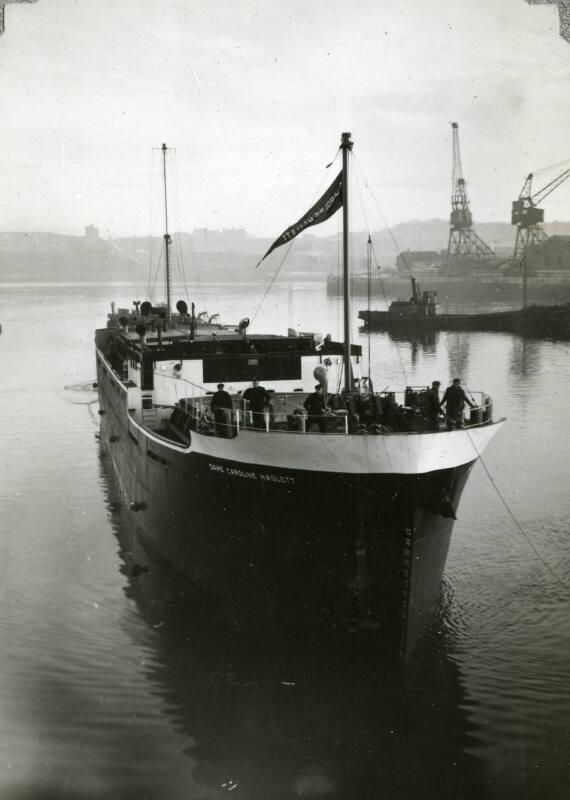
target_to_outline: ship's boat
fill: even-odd
[[[209,602],[242,625],[277,624],[305,630],[327,627],[341,635],[366,631],[403,655],[409,652],[433,610],[438,594],[458,503],[471,468],[502,424],[493,422],[491,399],[483,392],[476,394],[470,418],[452,428],[431,414],[423,389],[375,392],[369,376],[360,376],[361,347],[351,342],[349,298],[344,298],[344,340],[310,334],[251,334],[248,320],[226,326],[206,316],[201,319],[182,301],[171,311],[169,290],[165,307],[138,302],[132,309],[112,309],[105,328],[96,331],[96,358],[102,435],[141,541],[152,552],[186,574]],[[341,144],[343,167],[335,182],[302,219],[285,231],[269,251],[343,207],[345,285],[349,285],[347,192],[351,134],[343,134]]]

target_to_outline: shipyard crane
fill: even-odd
[[[449,268],[450,262],[457,258],[481,261],[494,259],[494,252],[472,228],[473,221],[466,190],[466,182],[463,176],[459,141],[458,122],[452,122],[452,156],[453,160],[450,229],[449,241],[445,261],[445,272]]]
[[[5,28],[5,7],[7,4],[19,2],[34,3],[38,0],[0,0],[0,35],[4,32]]]
[[[513,259],[513,263],[522,263],[526,257],[528,249],[533,246],[539,246],[545,243],[549,238],[541,226],[544,221],[544,210],[537,206],[570,176],[570,168],[567,168],[556,177],[540,189],[533,193],[532,183],[533,179],[533,173],[529,173],[517,200],[513,201],[512,208],[511,224],[517,226],[516,238]]]
[[[559,27],[560,36],[570,43],[570,0],[525,0],[526,3],[530,5],[554,5],[558,7]]]

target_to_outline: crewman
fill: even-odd
[[[231,423],[231,417],[225,412],[233,410],[233,404],[231,396],[225,391],[223,382],[217,385],[217,391],[213,394],[210,406],[211,413],[213,413],[216,430],[220,436],[228,435],[229,427]]]
[[[473,409],[474,403],[467,397],[463,389],[459,378],[455,378],[451,386],[446,389],[441,404],[446,406],[447,430],[454,428],[461,428],[464,424],[464,407],[466,402]]]
[[[327,406],[323,390],[322,384],[317,384],[313,393],[307,396],[303,404],[308,414],[307,430],[310,430],[312,424],[316,423],[321,433],[326,431],[326,425],[325,418],[327,410]]]
[[[213,394],[210,406],[211,412],[215,414],[216,409],[226,409],[233,410],[233,402],[229,393],[225,391],[223,382],[222,383],[217,384],[217,391]]]
[[[432,382],[431,387],[426,393],[426,411],[428,419],[428,423],[430,430],[439,431],[439,417],[442,412],[441,403],[439,397],[440,381],[436,380]]]
[[[253,414],[253,426],[260,428],[264,427],[264,419],[263,414],[266,410],[272,411],[270,396],[265,387],[259,385],[258,379],[254,378],[251,386],[244,391],[243,398],[248,404],[248,408]]]

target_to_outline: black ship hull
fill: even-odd
[[[360,311],[358,317],[365,322],[365,329],[375,331],[397,331],[408,332],[441,331],[482,331],[505,332],[528,336],[549,336],[564,339],[570,338],[570,306],[536,306],[523,310],[481,313],[477,314],[436,314],[431,316],[394,314],[389,311]]]
[[[339,632],[376,631],[387,648],[404,655],[410,651],[430,617],[438,598],[456,509],[473,461],[423,474],[378,474],[330,473],[238,462],[208,454],[177,451],[133,426],[126,406],[117,395],[114,377],[99,367],[101,436],[121,485],[125,503],[131,511],[137,534],[148,550],[186,574],[218,612],[232,618],[237,626],[276,625],[302,630],[326,627]]]

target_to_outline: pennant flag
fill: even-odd
[[[266,257],[276,248],[290,241],[309,227],[323,222],[330,218],[343,204],[342,173],[341,171],[336,179],[322,196],[308,212],[296,223],[285,230],[281,235],[272,245],[257,265],[258,267]]]

